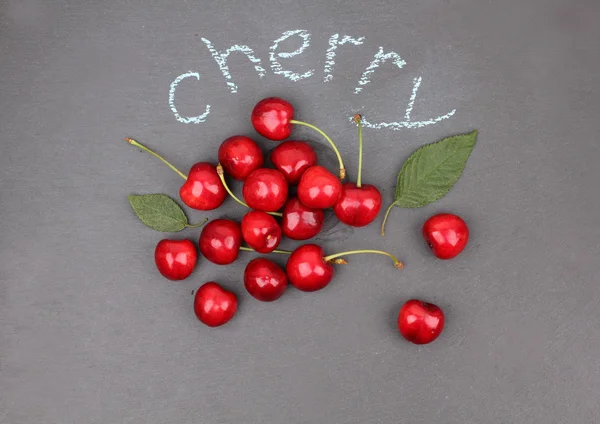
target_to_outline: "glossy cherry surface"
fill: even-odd
[[[200,251],[204,257],[215,264],[224,265],[232,263],[237,259],[242,239],[242,234],[240,226],[237,222],[225,219],[217,219],[207,223],[203,228],[199,240],[199,247]]]
[[[255,141],[248,137],[242,136],[232,136],[224,141],[221,145],[218,151],[218,158],[226,173],[236,180],[243,181],[253,171],[263,166],[264,162],[264,155]]]
[[[276,249],[280,242],[282,237],[282,229],[273,217],[265,212],[253,210],[245,214],[241,222],[241,229],[243,238],[249,247],[260,253],[268,253]]]
[[[342,185],[339,179],[325,168],[317,165],[309,168],[302,174],[298,187],[297,195],[301,202],[312,208],[318,208],[325,209],[333,206],[338,200],[341,194],[342,189]]]
[[[288,184],[282,173],[274,169],[262,168],[254,171],[248,176],[244,182],[242,193],[245,201],[250,208],[268,212],[273,212],[279,210],[284,204],[288,195]]]
[[[264,137],[271,140],[280,141],[290,136],[292,124],[289,121],[293,119],[294,113],[294,109],[292,105],[283,99],[274,97],[264,99],[257,103],[252,112],[251,117],[251,122],[256,131]]]
[[[340,221],[348,225],[355,227],[362,227],[371,223],[377,216],[381,208],[382,202],[382,198],[378,189],[372,185],[362,184],[360,188],[354,183],[347,183],[343,184],[340,197],[334,207],[334,212]]]
[[[271,261],[263,258],[257,258],[249,262],[244,271],[244,285],[248,292],[255,298],[260,301],[271,302],[281,297],[287,288],[288,282],[286,275],[282,268]]]
[[[322,209],[317,209],[311,208],[305,205],[296,197],[290,197],[284,205],[281,227],[284,235],[289,238],[295,240],[307,240],[317,235],[322,229],[324,222],[324,213]]]
[[[423,237],[436,257],[444,260],[453,258],[462,252],[468,243],[469,235],[469,230],[465,222],[458,216],[451,214],[439,214],[433,216],[426,221],[422,230]]]
[[[398,328],[403,337],[407,340],[415,344],[427,344],[432,342],[439,336],[443,329],[445,320],[443,312],[437,305],[420,301],[420,300],[413,299],[408,301],[401,307],[398,318]]]
[[[324,260],[324,251],[320,246],[313,244],[305,244],[295,249],[288,259],[286,266],[286,273],[291,284],[299,290],[310,292],[320,290],[329,284],[333,277],[334,271],[334,267],[329,263]]]
[[[202,162],[194,164],[188,174],[187,179],[180,189],[180,196],[183,202],[191,208],[199,210],[213,210],[220,206],[224,201],[227,195],[226,191],[217,173],[215,166],[206,162]]]
[[[172,280],[182,280],[188,277],[194,270],[197,260],[197,253],[196,248],[190,240],[175,240],[163,239],[157,245],[155,249],[155,263],[160,273],[166,278]]]
[[[317,164],[317,155],[313,148],[307,142],[291,140],[280,144],[271,151],[270,159],[273,164],[285,177],[289,184],[295,185],[299,182],[301,177],[305,170],[312,166]]]
[[[235,294],[223,288],[215,282],[207,282],[196,291],[194,302],[194,310],[195,314],[200,321],[210,327],[217,327],[222,325],[231,320],[237,311],[238,303],[237,298]]]

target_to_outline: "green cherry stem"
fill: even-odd
[[[288,254],[289,256],[292,252],[291,251],[274,249],[276,250],[271,251],[270,253]],[[241,245],[239,249],[245,251],[258,253],[256,251],[248,247],[242,246]]]
[[[337,157],[339,164],[340,169],[339,170],[339,175],[340,181],[344,179],[346,175],[346,170],[343,163],[340,153],[337,147],[330,137],[327,134],[317,127],[311,124],[302,121],[294,120],[290,120],[289,123],[308,127],[316,131],[321,135],[329,142],[335,153]]]
[[[401,269],[404,267],[403,263],[399,261],[396,257],[386,252],[378,250],[372,250],[369,249],[365,250],[359,250],[342,252],[335,254],[327,256],[323,259],[327,262],[342,256],[365,253],[378,254],[386,256],[390,258],[394,261],[394,265],[397,269]]]
[[[143,145],[131,138],[126,138],[125,140],[130,144],[147,152],[161,160],[164,163],[184,179],[187,180],[187,176],[160,155]]]
[[[385,236],[385,226],[389,215],[392,209],[395,205],[395,203],[392,203],[387,209],[385,214],[381,229],[381,235],[384,236]]]
[[[362,126],[361,122],[362,118],[360,114],[354,115],[354,120],[358,127],[359,152],[358,163],[358,168],[356,185],[359,189],[361,187],[362,177],[362,170],[363,148]]]
[[[245,208],[249,208],[249,207],[246,203],[241,200],[236,196],[233,193],[228,186],[225,179],[224,172],[222,165],[219,163],[216,168],[217,173],[225,189],[228,193],[235,201],[241,205],[247,207]],[[284,216],[280,213],[276,212],[266,212],[269,214],[275,216],[281,217]]]
[[[202,226],[206,223],[207,223],[209,219],[207,217],[205,220],[197,224],[186,224],[185,227],[188,228],[198,228]]]

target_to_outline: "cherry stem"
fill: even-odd
[[[249,208],[249,206],[244,202],[234,195],[233,193],[228,186],[225,179],[224,175],[224,171],[222,165],[219,163],[216,168],[217,173],[224,187],[230,196],[237,202],[241,205],[247,207],[245,208]],[[274,212],[265,212],[268,214],[275,216],[282,217],[282,213]]]
[[[367,253],[377,254],[384,255],[390,258],[394,261],[394,266],[398,269],[402,269],[404,266],[402,262],[401,262],[395,257],[389,253],[383,251],[377,250],[357,250],[355,251],[348,251],[335,254],[327,256],[323,259],[327,262],[331,261],[333,259],[343,256],[356,254]]]
[[[143,150],[158,158],[184,179],[187,180],[187,176],[169,162],[164,158],[155,152],[131,138],[126,138],[125,140],[130,144]]]
[[[287,254],[289,255],[293,252],[285,250],[281,250],[275,249],[268,253],[272,253]],[[240,250],[258,253],[254,249],[247,247],[244,246],[240,246]]]
[[[202,226],[206,223],[207,223],[209,219],[207,217],[205,220],[197,224],[186,224],[185,227],[188,228],[198,228]]]
[[[337,157],[339,164],[340,169],[339,170],[339,175],[340,181],[344,179],[346,175],[346,171],[339,151],[337,147],[330,137],[327,134],[317,127],[311,124],[301,121],[293,120],[289,120],[290,123],[304,126],[308,127],[316,131],[320,134],[329,142],[333,149]]]
[[[394,206],[395,206],[395,203],[392,203],[387,209],[385,214],[381,229],[381,235],[384,236],[385,236],[385,227],[389,214]]]
[[[354,120],[358,127],[359,152],[358,163],[358,169],[356,186],[360,188],[362,180],[362,169],[363,147],[362,126],[361,121],[363,117],[359,114],[354,115]]]

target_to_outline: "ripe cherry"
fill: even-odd
[[[296,197],[292,197],[287,200],[283,210],[282,226],[283,234],[287,237],[294,240],[307,240],[317,235],[322,229],[324,222],[324,210],[311,208],[305,205]]]
[[[215,168],[212,164],[205,162],[199,162],[191,167],[188,177],[180,171],[165,159],[161,156],[131,138],[127,138],[126,141],[135,146],[153,155],[162,161],[179,175],[186,181],[180,189],[180,196],[183,202],[191,208],[201,210],[212,210],[218,208],[224,201],[227,195],[226,191]]]
[[[433,216],[426,221],[423,227],[422,232],[424,238],[436,257],[444,260],[453,258],[462,252],[468,243],[469,235],[469,230],[465,222],[458,216],[451,214],[439,214]]]
[[[250,208],[268,212],[274,212],[281,208],[284,204],[288,195],[288,187],[287,182],[282,173],[273,169],[261,168],[252,172],[246,179],[243,186],[242,194],[247,204]]]
[[[233,178],[242,182],[253,171],[263,166],[264,162],[264,156],[257,143],[248,137],[242,136],[232,136],[224,141],[219,148],[218,155],[219,161],[227,173]]]
[[[325,209],[334,206],[341,194],[342,188],[341,182],[330,172],[322,166],[317,165],[309,168],[302,174],[298,187],[297,195],[301,202],[307,206],[313,208]]]
[[[242,238],[242,234],[240,226],[237,222],[226,219],[216,219],[205,225],[200,235],[199,242],[199,247],[200,251],[204,257],[215,264],[224,265],[232,263],[237,259],[241,244]]]
[[[260,253],[269,253],[276,249],[280,242],[282,237],[282,229],[274,218],[265,212],[253,210],[245,214],[241,222],[241,229],[243,238],[249,247]]]
[[[403,337],[407,340],[415,344],[427,344],[433,341],[439,336],[443,329],[445,321],[443,311],[436,305],[413,299],[406,302],[400,309],[398,319],[398,328]]]
[[[223,288],[215,282],[207,282],[197,290],[194,301],[194,310],[195,314],[200,321],[210,327],[216,327],[224,324],[231,320],[237,311],[238,303],[237,298],[235,294]]]
[[[334,212],[340,221],[348,225],[356,227],[362,227],[371,223],[377,216],[381,208],[382,202],[382,197],[379,191],[374,185],[362,185],[362,149],[363,151],[361,116],[356,114],[354,119],[358,126],[359,137],[359,163],[357,181],[356,183],[347,183],[343,184],[341,194],[337,202],[334,206]]]
[[[155,263],[160,273],[166,278],[170,280],[182,280],[188,277],[194,270],[197,260],[197,252],[193,243],[188,240],[175,240],[163,239],[157,245],[155,251]]]
[[[289,184],[294,185],[298,184],[301,176],[305,170],[312,166],[317,164],[317,155],[313,148],[308,143],[301,141],[287,141],[280,144],[270,152],[270,159],[273,164],[285,177]]]
[[[260,301],[271,302],[281,297],[287,288],[288,282],[285,272],[277,265],[271,261],[263,258],[257,258],[249,262],[244,271],[244,285],[248,292],[255,298]]]
[[[264,99],[257,103],[252,112],[251,117],[251,122],[257,132],[266,138],[271,140],[280,141],[290,136],[293,124],[305,126],[315,130],[327,140],[333,148],[338,160],[340,168],[340,179],[345,179],[345,170],[341,156],[335,144],[328,135],[315,126],[302,121],[294,120],[294,108],[290,103],[280,98],[274,97]]]
[[[383,255],[390,257],[394,262],[394,266],[398,269],[402,269],[403,265],[400,261],[389,253],[377,250],[360,250],[343,252],[327,256],[324,255],[324,251],[320,246],[313,244],[305,244],[295,249],[289,257],[286,266],[286,272],[290,283],[300,290],[310,292],[319,290],[327,286],[333,277],[334,269],[331,263],[340,264],[346,264],[345,259],[337,259],[343,256],[364,253],[371,253]]]

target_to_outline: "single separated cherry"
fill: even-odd
[[[317,165],[309,168],[302,174],[298,187],[297,194],[300,201],[310,208],[314,208],[325,209],[334,206],[340,197],[342,190],[342,183],[332,173],[322,166]]]
[[[130,138],[126,138],[127,142],[151,154],[159,159],[173,170],[186,181],[180,189],[180,197],[185,204],[191,208],[199,210],[212,210],[218,208],[225,200],[227,194],[214,165],[206,162],[199,162],[192,166],[187,176],[161,156],[138,142]]]
[[[278,247],[282,237],[282,229],[274,218],[265,212],[253,210],[245,214],[241,222],[241,229],[243,238],[250,248],[260,253],[269,253]]]
[[[322,209],[317,209],[311,208],[305,205],[296,197],[290,197],[284,206],[281,227],[285,236],[294,240],[307,240],[317,235],[322,229],[324,222],[324,213]]]
[[[197,253],[196,248],[190,240],[175,240],[163,239],[157,245],[155,251],[155,262],[159,272],[166,278],[170,280],[182,280],[188,277],[193,271],[196,265],[197,259]]]
[[[244,285],[248,292],[255,298],[260,301],[269,302],[273,301],[281,297],[287,288],[288,282],[286,275],[282,268],[271,261],[263,258],[257,258],[249,262],[244,271]]]
[[[382,197],[379,191],[374,185],[362,184],[362,154],[363,148],[361,116],[357,114],[354,119],[358,126],[359,152],[358,171],[356,184],[350,182],[343,184],[341,194],[333,209],[335,214],[340,221],[350,226],[357,227],[362,227],[371,223],[377,216],[381,208],[382,202]]]
[[[319,290],[327,286],[333,277],[334,269],[331,263],[338,264],[346,264],[345,259],[337,259],[343,256],[364,253],[371,253],[384,255],[390,257],[394,262],[394,266],[398,269],[402,269],[403,265],[400,261],[389,253],[377,250],[360,250],[343,252],[331,255],[325,256],[323,249],[319,246],[314,244],[305,244],[295,249],[289,257],[286,266],[286,272],[290,283],[300,290],[310,292]]]
[[[230,137],[222,143],[218,151],[218,158],[220,163],[228,174],[233,178],[242,182],[253,171],[263,166],[264,162],[264,155],[255,141],[248,137],[238,135]]]
[[[237,311],[238,303],[237,298],[235,294],[223,288],[218,284],[214,282],[207,282],[198,289],[195,295],[194,304],[194,311],[197,318],[203,323],[210,327],[216,327],[224,324],[231,320]]]
[[[268,212],[274,212],[282,208],[288,196],[288,185],[286,180],[282,173],[274,169],[261,168],[252,172],[245,180],[242,191],[243,197],[247,204],[250,208]]]
[[[439,336],[443,329],[445,320],[443,312],[437,305],[420,301],[420,300],[413,299],[408,301],[401,307],[398,317],[398,328],[402,336],[407,340],[415,344],[427,344],[432,342]]]
[[[251,122],[257,132],[266,138],[271,140],[278,141],[284,140],[290,136],[292,128],[292,124],[302,125],[310,128],[316,131],[328,141],[333,149],[338,159],[340,169],[339,176],[342,181],[345,177],[346,173],[341,156],[335,144],[328,135],[314,125],[302,121],[294,120],[294,109],[292,105],[283,99],[276,97],[270,97],[259,101],[254,108],[251,115]]]
[[[270,159],[273,164],[285,177],[289,184],[294,185],[298,184],[301,176],[305,170],[312,166],[317,164],[317,155],[313,148],[307,142],[291,140],[280,144],[271,151],[270,155]]]
[[[234,262],[238,256],[242,239],[242,232],[239,224],[233,220],[223,219],[216,219],[205,225],[200,235],[199,242],[199,247],[200,251],[204,257],[215,264],[224,265]]]
[[[464,220],[457,216],[452,214],[439,214],[433,216],[427,220],[423,226],[422,233],[425,240],[436,257],[445,260],[453,258],[462,252],[468,243],[469,235],[469,230]]]

